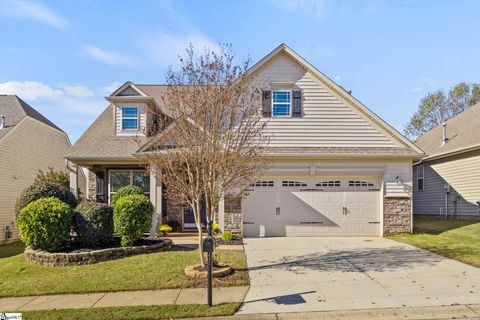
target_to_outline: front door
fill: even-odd
[[[196,228],[195,220],[192,208],[190,206],[186,206],[184,209],[183,228],[185,229],[189,229]],[[202,200],[201,210],[200,214],[202,226],[203,228],[206,224],[206,209],[205,204]]]

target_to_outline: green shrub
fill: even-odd
[[[58,184],[68,189],[69,189],[70,186],[69,181],[69,175],[66,171],[60,170],[56,171],[53,167],[49,167],[47,172],[46,170],[46,172],[40,169],[39,169],[36,177],[34,182],[38,183],[41,182],[45,182]]]
[[[75,241],[85,247],[94,247],[106,244],[112,241],[114,228],[113,223],[113,210],[108,205],[91,201],[84,201],[79,204],[75,210],[73,222],[73,230],[76,234]]]
[[[77,206],[78,202],[76,198],[72,192],[66,188],[58,184],[49,182],[40,182],[42,181],[34,183],[23,190],[16,202],[15,208],[16,218],[19,215],[20,211],[24,208],[30,203],[36,200],[43,198],[54,197],[68,204],[70,208],[74,208]]]
[[[230,231],[224,231],[221,236],[221,239],[224,241],[231,241],[233,238],[233,233]]]
[[[144,195],[135,194],[133,195],[128,195],[118,199],[114,207],[114,228],[115,232],[122,236],[121,242],[122,246],[127,246],[131,244],[142,237],[143,233],[147,231],[151,226],[151,220],[154,209],[148,197]]]
[[[128,185],[130,186],[125,186],[120,188],[113,194],[110,202],[114,208],[115,204],[119,199],[129,195],[137,194],[142,195],[144,194],[143,190],[139,187],[134,185]]]
[[[49,197],[36,200],[27,205],[20,213],[18,217],[18,227],[21,235],[26,245],[34,249],[40,249],[48,251],[56,251],[61,249],[68,245],[70,240],[70,234],[72,218],[73,213],[69,205],[62,201],[54,197]]]

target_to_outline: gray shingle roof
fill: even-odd
[[[15,95],[0,95],[0,114],[5,115],[5,128],[0,130],[0,139],[4,136],[16,125],[23,119],[28,116],[37,120],[53,128],[63,132],[64,131],[57,126],[17,96]]]
[[[94,158],[124,158],[133,157],[132,154],[136,152],[146,141],[146,137],[134,136],[114,136],[114,129],[113,105],[109,105],[104,111],[82,135],[70,150],[66,157],[69,159]]]
[[[415,141],[416,145],[422,149],[426,153],[428,157],[441,155],[471,147],[480,144],[480,103],[469,108],[463,112],[446,121],[447,125],[446,128],[448,141],[442,146],[442,126],[440,125],[421,136]]]

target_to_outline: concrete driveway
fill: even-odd
[[[356,309],[431,306],[459,304],[480,304],[480,269],[475,268],[402,243],[382,238],[338,238],[272,238],[246,239],[245,247],[251,281],[251,286],[239,314],[260,313],[314,311]]]

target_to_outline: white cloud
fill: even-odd
[[[340,75],[336,75],[334,78],[335,81],[340,81],[341,80],[341,76]]]
[[[31,1],[23,0],[5,0],[0,2],[0,10],[4,14],[12,17],[27,18],[32,19],[37,21],[51,26],[56,28],[63,29],[68,25],[64,19],[47,8],[37,3]]]
[[[27,81],[23,82],[13,81],[8,81],[0,84],[0,93],[5,94],[15,94],[23,98],[31,100],[36,100],[40,98],[50,98],[62,96],[64,93],[62,90],[54,89],[42,83],[34,81]]]
[[[72,96],[81,98],[86,97],[90,97],[94,96],[94,93],[86,87],[85,86],[77,85],[64,85],[63,89],[65,93]]]
[[[326,15],[329,10],[328,5],[328,1],[324,0],[269,0],[273,5],[286,12],[293,12],[298,11],[308,15],[318,17],[322,17]]]
[[[7,81],[0,84],[0,94],[16,94],[49,119],[68,133],[73,143],[77,139],[106,107],[107,103],[104,98],[104,95],[99,93],[105,88],[102,87],[92,90],[87,87],[78,84],[74,85],[66,85],[55,87],[36,81]]]
[[[196,51],[203,51],[204,48],[208,48],[214,50],[219,50],[219,45],[200,32],[195,31],[189,33],[187,32],[179,34],[171,34],[164,31],[159,31],[146,40],[144,44],[145,50],[153,61],[159,65],[163,66],[174,65],[178,64],[179,60],[178,57],[186,54],[186,50],[191,43]]]
[[[110,95],[122,85],[124,83],[118,82],[114,82],[110,84],[102,87],[97,90],[98,95],[104,96],[108,96]]]
[[[138,61],[134,58],[128,55],[113,52],[102,49],[95,46],[88,45],[83,47],[86,54],[95,59],[106,64],[111,65],[116,65],[131,66],[138,65]]]
[[[422,88],[420,87],[416,87],[412,89],[413,94],[414,93],[418,93],[422,91]]]

